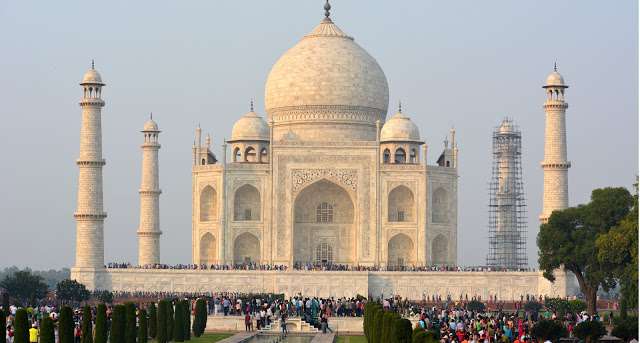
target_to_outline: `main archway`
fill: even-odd
[[[234,263],[240,264],[241,263],[260,263],[260,245],[259,241],[257,237],[250,233],[245,232],[237,237],[234,242]]]
[[[355,214],[353,201],[345,189],[332,182],[325,179],[321,179],[303,189],[296,198],[294,204],[293,261],[300,263],[327,263],[350,264],[355,261],[355,233],[354,220]]]
[[[389,267],[396,268],[400,268],[412,265],[414,264],[414,260],[412,259],[414,247],[412,240],[405,234],[399,233],[401,234],[397,234],[390,239],[388,243],[388,258],[387,263]]]

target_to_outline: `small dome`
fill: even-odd
[[[411,121],[411,119],[400,112],[398,112],[385,123],[381,130],[380,138],[381,142],[398,141],[410,141],[419,142],[420,140],[419,128]]]
[[[549,74],[546,80],[545,87],[544,85],[545,88],[550,87],[561,87],[565,88],[567,87],[565,84],[564,79],[560,73],[555,70],[553,72]]]
[[[513,126],[513,121],[507,118],[505,119],[504,119],[498,129],[498,132],[502,134],[514,133],[515,131],[514,124]]]
[[[84,75],[82,80],[81,85],[88,84],[95,84],[104,85],[104,84],[100,75],[94,68],[90,68]]]
[[[150,119],[146,122],[145,123],[143,129],[143,131],[159,131],[157,123],[154,120]]]
[[[232,131],[231,141],[248,140],[253,140],[268,141],[270,136],[269,132],[269,128],[265,120],[261,117],[257,115],[254,111],[250,111],[237,121],[234,125]]]

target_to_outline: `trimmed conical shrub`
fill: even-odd
[[[393,334],[393,338],[392,342],[403,343],[412,343],[412,327],[411,323],[408,319],[399,317],[394,321]]]
[[[109,341],[111,343],[125,343],[125,337],[126,315],[126,310],[124,305],[116,305],[113,310],[111,327]]]
[[[147,343],[148,339],[148,321],[147,314],[146,310],[142,309],[140,309],[138,315],[138,321],[139,325],[138,330],[138,343]]]
[[[384,343],[384,341],[382,341],[382,328],[383,324],[384,310],[380,309],[380,310],[376,311],[375,316],[373,320],[373,337],[372,335],[373,341],[371,342],[378,343]]]
[[[184,342],[184,320],[183,301],[176,301],[175,308],[174,320],[173,324],[174,342]]]
[[[28,336],[29,324],[28,322],[27,313],[25,309],[22,308],[17,310],[15,317],[14,324],[14,343],[29,343]]]
[[[125,343],[136,343],[136,309],[135,304],[131,302],[127,302],[125,305],[125,333],[124,335]]]
[[[73,313],[71,307],[65,306],[61,308],[58,324],[58,329],[59,343],[74,343],[74,330]]]
[[[200,337],[204,332],[206,328],[207,312],[206,305],[206,301],[203,299],[198,299],[196,303],[195,317],[193,324],[193,332],[195,337]]]
[[[0,309],[0,343],[6,343],[6,316],[4,311]]]
[[[94,343],[107,343],[107,333],[106,310],[106,304],[99,304],[96,309],[95,332]]]
[[[55,338],[54,325],[53,321],[50,317],[46,316],[42,319],[40,329],[40,343],[55,343]]]
[[[191,304],[189,300],[184,300],[183,302],[184,324],[184,330],[183,328],[184,335],[184,339],[186,340],[190,340],[191,338],[190,327],[191,329]]]
[[[157,336],[158,321],[157,316],[157,311],[155,303],[151,303],[150,307],[149,308],[149,321],[148,325],[149,337],[154,340]]]
[[[81,343],[93,343],[93,329],[92,316],[91,307],[87,306],[83,306],[81,332],[82,334],[81,339]]]
[[[168,301],[167,312],[167,339],[171,341],[174,337],[174,305],[173,301]]]
[[[157,343],[166,343],[168,340],[167,331],[167,327],[168,303],[166,300],[162,300],[158,303],[157,320]]]

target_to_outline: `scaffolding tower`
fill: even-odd
[[[505,118],[493,133],[493,152],[492,175],[489,187],[489,253],[487,257],[487,265],[495,268],[512,270],[527,268],[526,237],[526,207],[522,177],[521,156],[522,152],[521,143],[521,132],[511,119]]]

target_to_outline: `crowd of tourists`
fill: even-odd
[[[421,266],[412,265],[408,266],[370,266],[327,263],[311,263],[295,262],[293,265],[293,270],[306,271],[391,271],[424,272],[442,271],[453,272],[497,272],[520,271],[535,271],[535,269],[525,268],[514,269],[478,266],[427,265]],[[160,264],[135,265],[125,262],[111,262],[106,265],[105,268],[116,269],[167,269],[190,270],[240,270],[287,271],[289,266],[278,264],[262,264],[253,262],[230,264],[176,264],[178,265]]]

